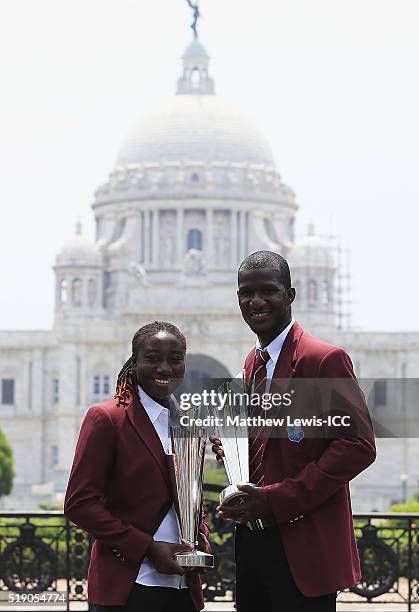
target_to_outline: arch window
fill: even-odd
[[[310,279],[308,282],[308,291],[307,291],[309,303],[313,303],[317,301],[318,297],[318,291],[317,282],[314,280]]]
[[[60,303],[62,304],[66,304],[68,300],[68,286],[67,281],[66,279],[62,279],[59,284],[59,295]]]
[[[191,81],[193,85],[197,85],[200,83],[201,79],[201,74],[199,69],[198,68],[194,68],[192,71],[191,76]]]
[[[81,306],[82,300],[82,282],[80,278],[76,278],[72,280],[71,291],[71,297],[72,305],[77,307]]]
[[[93,279],[89,279],[88,284],[88,303],[90,307],[94,306],[96,302],[97,298],[97,284],[95,280]]]
[[[192,229],[188,231],[187,240],[187,251],[191,250],[192,249],[200,251],[202,251],[202,232],[198,229]]]
[[[193,172],[191,175],[191,182],[195,183],[199,182],[200,178],[198,173],[197,172]]]

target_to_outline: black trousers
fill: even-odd
[[[291,574],[283,547],[279,527],[273,527],[260,532],[250,531],[244,526],[238,526],[236,533],[236,596],[237,612],[336,612],[336,592],[320,597],[312,598],[304,596],[298,589]]]
[[[196,612],[196,608],[193,604],[189,593],[189,589],[180,589],[161,587],[154,587],[146,586],[135,583],[132,589],[127,602],[124,606],[106,606],[94,604],[95,612]]]

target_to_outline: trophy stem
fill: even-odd
[[[195,428],[188,430],[175,427],[170,427],[172,454],[167,455],[173,497],[179,521],[181,536],[181,541],[195,549],[176,554],[177,561],[183,567],[214,567],[214,556],[196,550],[201,513],[203,476],[206,441],[203,430]]]

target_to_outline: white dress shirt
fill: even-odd
[[[270,358],[266,363],[267,379],[266,383],[265,392],[268,393],[276,365],[282,349],[283,345],[288,334],[295,321],[292,317],[290,324],[268,345],[262,349],[260,345],[259,339],[257,339],[256,344],[256,351],[261,352],[264,350],[268,351]]]
[[[140,387],[138,387],[138,392],[141,403],[145,410],[159,437],[165,453],[169,450],[169,411],[154,400]],[[157,571],[151,563],[147,556],[145,557],[136,579],[137,583],[147,586],[158,586],[176,588],[187,588],[184,576],[176,574],[163,574]],[[172,505],[154,535],[154,540],[175,543],[181,543],[181,538],[180,529],[177,515],[173,504]]]

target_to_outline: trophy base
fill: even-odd
[[[214,568],[214,556],[210,554],[199,551],[190,551],[192,552],[177,553],[175,556],[177,561],[181,567],[202,568]]]
[[[240,505],[245,503],[245,499],[248,495],[248,494],[239,490],[235,484],[232,484],[225,488],[220,494],[220,505],[227,507],[232,507]],[[251,483],[244,483],[249,486],[255,486]]]

